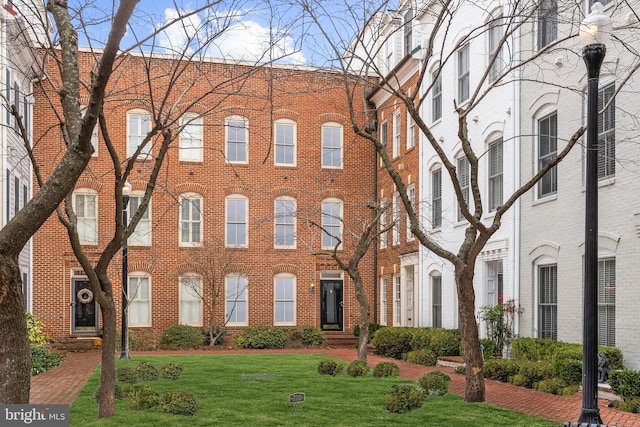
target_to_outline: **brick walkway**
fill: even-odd
[[[568,397],[558,396],[494,381],[486,380],[486,399],[487,403],[561,423],[568,421],[575,422],[580,413],[581,397],[579,393]],[[71,404],[101,360],[99,352],[86,352],[84,353],[69,353],[61,365],[46,373],[33,377],[31,383],[31,403],[46,404]],[[402,377],[416,381],[426,373],[435,370],[443,371],[451,376],[450,392],[464,396],[465,384],[464,376],[453,374],[453,369],[445,367],[426,367],[370,354],[367,359],[371,368],[381,361],[392,361],[398,365]],[[187,354],[222,354],[255,353],[259,354],[272,353],[318,353],[344,360],[349,362],[358,358],[355,349],[346,348],[323,349],[257,350],[205,350],[191,351]],[[640,415],[620,411],[606,407],[608,401],[600,400],[600,412],[603,422],[611,426],[640,427]],[[133,352],[132,355],[151,354],[184,354],[184,352]]]

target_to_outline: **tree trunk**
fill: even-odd
[[[465,396],[464,400],[467,402],[485,402],[484,363],[478,332],[478,327],[475,315],[475,295],[473,287],[473,281],[474,275],[473,266],[468,265],[463,267],[456,266],[455,272],[457,289],[459,304],[460,324],[464,349],[464,359],[466,367],[466,383]]]
[[[100,383],[99,418],[103,418],[110,417],[115,415],[115,361],[116,335],[116,314],[115,305],[112,297],[107,295],[106,302],[100,305],[103,321],[103,345],[101,357],[101,378]]]
[[[354,280],[355,295],[361,309],[360,314],[360,319],[359,323],[360,331],[358,345],[358,360],[367,361],[368,332],[369,328],[370,308],[368,303],[359,271],[355,270],[356,271],[349,271],[349,274]]]
[[[22,282],[17,258],[5,255],[1,255],[0,260],[0,323],[2,330],[0,337],[0,404],[22,404],[29,403],[30,384],[32,363],[27,331],[25,312],[22,293]]]

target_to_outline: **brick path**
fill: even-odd
[[[568,421],[576,422],[580,413],[581,399],[580,393],[567,397],[554,395],[494,381],[486,380],[486,399],[487,403],[561,423]],[[31,383],[31,403],[48,404],[71,404],[101,360],[99,352],[86,352],[84,353],[69,353],[61,365],[43,374],[33,377]],[[450,375],[452,379],[449,389],[454,393],[464,396],[465,384],[464,376],[453,374],[453,369],[445,367],[426,367],[370,354],[367,359],[371,368],[381,361],[392,361],[398,365],[402,377],[416,381],[426,373],[435,370],[440,370]],[[344,360],[349,362],[358,358],[355,349],[345,348],[321,349],[253,350],[205,350],[191,351],[187,354],[223,354],[254,353],[258,354],[275,353],[318,353]],[[640,415],[620,411],[606,407],[608,401],[600,400],[600,412],[603,422],[611,426],[640,427]],[[184,354],[184,352],[172,351],[159,351],[157,352],[132,352],[133,355],[152,354]]]

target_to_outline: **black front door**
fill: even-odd
[[[323,281],[320,282],[321,292],[321,329],[327,331],[343,331],[343,283],[341,280]]]
[[[99,320],[98,314],[98,306],[92,293],[89,280],[85,278],[72,278],[72,296],[73,300],[71,304],[72,308],[72,333],[97,333]]]

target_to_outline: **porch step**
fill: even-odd
[[[56,349],[67,351],[76,352],[80,352],[93,351],[101,348],[102,342],[102,338],[98,337],[76,337],[74,338],[69,338],[58,340],[54,345]]]
[[[358,337],[351,334],[325,333],[324,335],[327,346],[333,348],[355,348],[358,342]]]
[[[462,356],[440,356],[437,360],[437,366],[442,366],[454,368],[454,369],[460,366],[464,366],[464,362]]]

